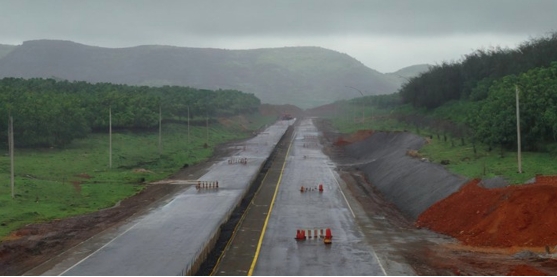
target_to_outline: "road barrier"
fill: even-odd
[[[303,143],[303,147],[306,148],[315,148],[319,146],[318,143],[312,142],[314,143]]]
[[[302,241],[308,239],[323,239],[325,244],[330,244],[332,241],[333,235],[332,237],[332,232],[330,228],[311,228],[307,229],[297,229],[295,240]]]
[[[247,163],[247,158],[230,158],[232,159],[228,159],[228,164],[242,164],[246,165]]]
[[[196,189],[212,188],[219,188],[219,184],[218,181],[198,181],[198,183],[196,185]]]
[[[324,191],[322,183],[317,186],[311,187],[307,187],[301,186],[300,191],[300,192],[304,193],[305,192],[310,192],[315,191],[322,192]]]

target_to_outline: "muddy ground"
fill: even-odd
[[[352,160],[345,146],[354,142],[336,143],[342,135],[337,133],[326,121],[317,120],[316,124],[324,135],[322,142],[325,147],[324,152],[328,154],[339,166],[341,176],[348,185],[354,196],[360,203],[370,218],[384,217],[386,222],[380,228],[389,233],[389,244],[393,245],[395,250],[388,250],[392,247],[384,248],[397,256],[402,256],[406,263],[410,264],[418,275],[539,275],[557,275],[557,262],[553,259],[548,258],[543,248],[487,248],[473,247],[463,245],[453,238],[415,227],[415,222],[410,215],[403,214],[393,202],[386,200],[378,188],[371,183],[359,166],[342,165]],[[374,132],[359,132],[355,137],[362,136],[358,140],[363,140]],[[381,241],[378,241],[379,246],[373,246],[381,251]]]
[[[128,218],[144,211],[159,201],[163,200],[182,190],[187,188],[187,185],[156,184],[147,184],[145,189],[133,196],[122,201],[113,207],[88,214],[51,222],[29,225],[14,232],[4,241],[0,245],[0,275],[20,275],[85,240],[109,228],[122,223]],[[229,155],[230,150],[229,144],[220,146],[215,149],[215,155],[207,161],[196,165],[183,168],[168,179],[196,179],[204,174],[210,165],[216,160]]]
[[[423,232],[414,227],[414,222],[399,212],[395,205],[386,200],[376,188],[356,168],[344,167],[341,171],[341,176],[347,183],[352,193],[362,205],[371,218],[379,216],[386,218],[386,227],[397,236],[396,247],[397,254],[413,267],[417,275],[557,275],[557,264],[554,260],[540,257],[534,253],[512,249],[483,249],[460,245],[456,240],[430,232]],[[122,201],[115,207],[89,214],[52,222],[30,225],[15,232],[9,240],[0,243],[0,275],[20,275],[60,253],[112,226],[120,224],[132,215],[140,213],[156,203],[186,188],[179,185],[162,185],[148,185],[144,190],[132,197]],[[218,147],[213,158],[206,162],[185,168],[170,178],[181,179],[195,179],[204,174],[212,161],[228,155],[228,144]],[[329,146],[325,151],[334,161],[345,155],[341,148],[332,147],[330,142],[338,136],[327,124],[317,124],[325,135],[324,144]]]

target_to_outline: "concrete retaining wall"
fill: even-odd
[[[392,202],[406,215],[415,220],[424,211],[436,202],[457,191],[468,179],[448,172],[443,166],[407,156],[407,150],[417,150],[424,145],[425,139],[412,133],[404,132],[378,132],[365,140],[345,146],[346,153],[354,159],[354,165],[365,173],[369,181],[383,193],[387,200]]]

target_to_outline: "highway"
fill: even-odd
[[[296,127],[295,138],[290,148],[282,176],[266,226],[262,234],[263,238],[258,245],[259,250],[248,273],[250,275],[380,275],[386,274],[375,253],[373,247],[366,242],[364,235],[356,222],[354,213],[340,187],[336,173],[330,169],[335,165],[322,153],[318,138],[318,131],[310,119],[305,119]],[[325,245],[322,238],[308,238],[304,240],[295,240],[297,230],[311,230],[323,230],[330,227],[333,237],[331,245]],[[323,183],[324,191],[320,192],[317,187]],[[310,190],[301,193],[301,186]]]
[[[194,265],[206,254],[208,244],[218,236],[219,226],[226,221],[234,208],[238,204],[265,161],[292,121],[279,121],[242,145],[236,146],[234,155],[212,165],[208,172],[199,179],[206,187],[197,188],[193,185],[146,213],[83,243],[39,267],[42,275],[181,275],[188,274]],[[27,273],[30,275],[39,274],[37,269]],[[242,158],[248,159],[246,164],[238,162]]]

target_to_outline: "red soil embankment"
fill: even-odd
[[[488,189],[478,186],[479,180],[474,180],[463,186],[459,191],[436,203],[420,215],[415,224],[419,227],[426,227],[434,231],[452,236],[467,245],[490,247],[509,247],[513,246],[528,247],[557,246],[557,176],[537,176],[535,184],[522,185],[493,189]]]
[[[549,275],[539,270],[528,265],[518,265],[514,267],[513,267],[507,275],[508,276],[547,276]]]
[[[373,130],[358,130],[358,131],[347,136],[341,137],[338,138],[334,143],[335,146],[342,146],[356,142],[361,141],[369,137],[373,134]]]

